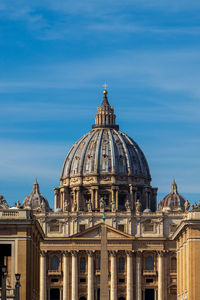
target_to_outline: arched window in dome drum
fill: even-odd
[[[54,255],[51,260],[51,270],[57,271],[59,268],[59,257],[55,255]]]

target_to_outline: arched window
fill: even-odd
[[[55,271],[59,269],[59,257],[57,256],[53,256],[51,260],[51,270],[55,270]]]
[[[81,257],[80,260],[80,271],[81,273],[85,273],[86,271],[86,262],[85,257]]]
[[[119,260],[119,272],[124,272],[125,270],[125,261],[124,257],[120,257]]]
[[[171,270],[172,272],[176,272],[177,268],[177,262],[176,257],[172,257],[171,260]]]
[[[154,270],[154,261],[153,256],[147,256],[145,259],[145,266],[146,270]]]

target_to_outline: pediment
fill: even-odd
[[[127,239],[129,240],[134,238],[134,237],[128,234],[118,230],[108,225],[105,225],[102,223],[99,224],[89,228],[82,232],[80,232],[72,236],[71,237],[71,238],[86,239],[101,239],[102,226],[106,226],[107,232],[107,239],[110,240],[122,240]]]

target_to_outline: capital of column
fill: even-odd
[[[125,251],[126,255],[130,257],[132,257],[134,252],[131,250],[127,251]]]
[[[43,250],[41,251],[40,252],[40,256],[45,257],[46,257],[47,252]]]
[[[165,250],[159,250],[161,251],[157,251],[157,255],[161,257],[163,257],[165,254]]]
[[[118,252],[114,250],[110,250],[109,253],[110,256],[115,257],[116,257],[117,253]]]
[[[136,256],[138,257],[142,257],[142,255],[143,251],[137,251],[139,250],[135,251]]]
[[[69,251],[62,251],[62,255],[65,257],[69,257],[70,255]]]
[[[77,257],[78,253],[78,251],[74,250],[72,250],[71,253],[72,256]]]
[[[95,251],[91,250],[87,250],[86,252],[88,256],[93,257],[95,253]]]

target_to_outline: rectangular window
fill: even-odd
[[[146,281],[146,283],[153,283],[153,279],[151,278],[147,278]]]
[[[154,225],[152,224],[145,224],[144,227],[144,231],[149,232],[153,232],[154,230]]]
[[[53,224],[51,225],[50,226],[50,232],[59,232],[59,224]]]

